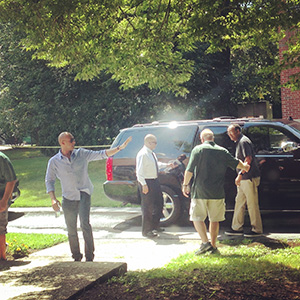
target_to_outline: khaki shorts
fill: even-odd
[[[7,232],[8,216],[8,209],[4,210],[6,211],[0,212],[0,235],[5,235]]]
[[[190,221],[204,221],[208,216],[210,222],[220,222],[225,220],[225,199],[193,199],[191,200],[190,211]]]

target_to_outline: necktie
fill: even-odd
[[[153,156],[155,163],[156,171],[156,175],[158,178],[158,168],[157,159],[154,153],[152,151],[152,156]]]

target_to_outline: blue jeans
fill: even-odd
[[[75,260],[81,260],[82,256],[80,249],[77,228],[77,219],[79,214],[80,226],[82,231],[85,244],[85,255],[87,260],[93,260],[94,256],[94,242],[93,237],[92,228],[90,224],[90,214],[91,200],[91,196],[84,192],[80,192],[80,201],[75,200],[69,200],[63,197],[62,204],[62,208],[64,213],[65,221],[67,227],[69,243],[72,255]]]

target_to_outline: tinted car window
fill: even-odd
[[[289,141],[297,142],[292,134],[286,129],[273,126],[252,126],[247,129],[246,134],[251,140],[255,146],[255,151],[257,152],[262,150],[275,151],[281,150],[282,146],[282,143]]]
[[[205,126],[202,128],[201,128],[200,132],[204,129],[208,128],[213,131],[214,135],[214,139],[215,143],[221,146],[226,148],[232,154],[234,154],[235,150],[235,146],[234,142],[230,139],[227,133],[227,126],[213,126],[209,125],[211,126]],[[200,144],[200,140],[198,138],[197,144]]]
[[[116,140],[113,145],[118,145],[122,143],[130,136],[134,137],[132,141],[126,148],[115,155],[116,158],[121,157],[135,157],[138,151],[143,147],[144,143],[144,137],[148,134],[154,134],[157,138],[158,143],[155,152],[158,158],[174,158],[178,156],[183,153],[188,154],[192,151],[193,143],[198,126],[193,124],[192,126],[180,126],[174,129],[167,127],[154,127],[136,128],[126,130],[121,133]]]

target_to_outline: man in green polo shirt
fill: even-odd
[[[225,175],[227,168],[236,169],[237,167],[248,172],[250,168],[250,165],[239,160],[234,157],[224,148],[214,143],[214,135],[212,131],[208,129],[204,129],[200,135],[201,145],[195,147],[192,151],[187,168],[186,168],[182,190],[183,193],[187,198],[191,192],[190,218],[203,243],[195,254],[198,255],[209,251],[213,253],[218,252],[216,245],[219,228],[219,222],[225,220],[225,196],[224,185]],[[210,223],[209,228],[211,242],[209,242],[205,222],[208,215]],[[191,189],[189,184],[193,176],[194,178]]]
[[[13,190],[17,180],[13,167],[8,157],[0,151],[0,260],[6,260],[6,237],[7,230],[6,232],[8,221],[8,202],[12,195]]]

